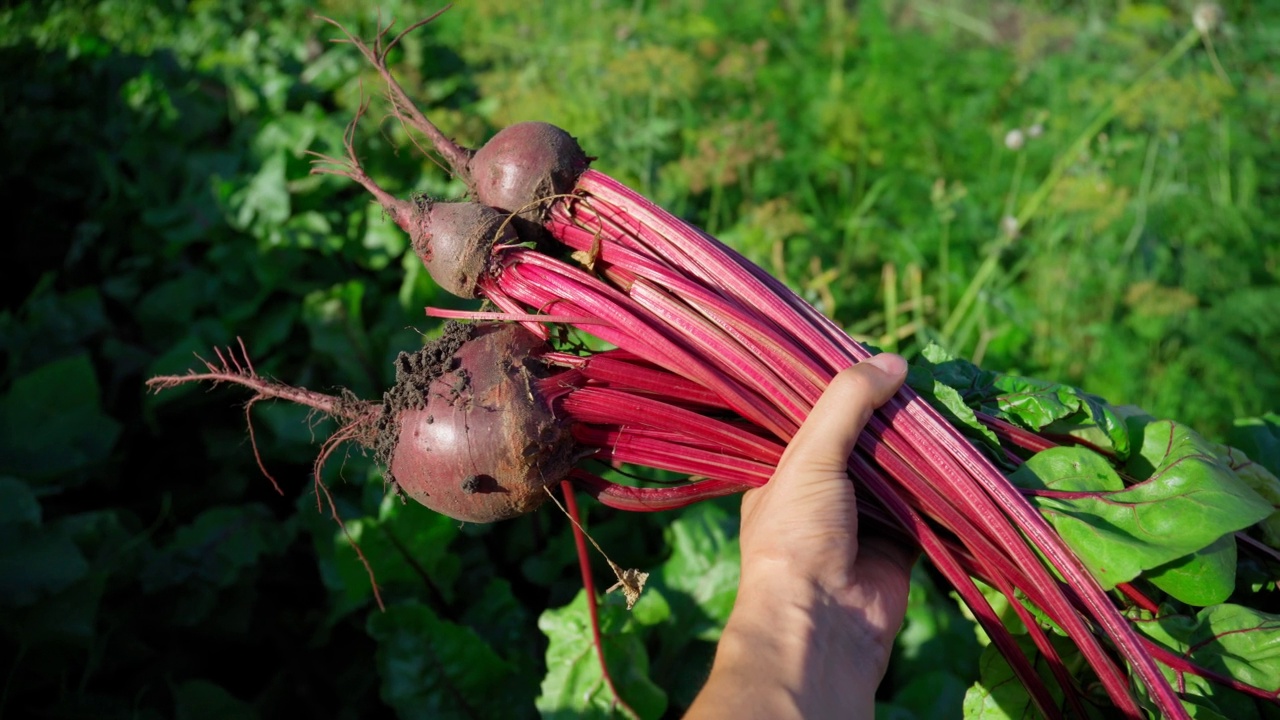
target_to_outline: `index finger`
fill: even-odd
[[[783,468],[798,462],[803,463],[802,472],[844,473],[858,436],[874,410],[888,401],[901,386],[906,377],[907,363],[901,356],[886,353],[875,356],[841,372],[834,378],[786,449],[778,467],[780,476]]]

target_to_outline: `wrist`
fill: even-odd
[[[888,651],[867,629],[859,609],[845,605],[819,583],[798,578],[785,579],[773,574],[741,582],[739,595],[720,642],[711,677],[733,678],[735,684],[751,683],[759,697],[769,696],[772,700],[761,704],[781,712],[780,708],[790,708],[793,713],[763,713],[759,716],[831,716],[872,717],[875,691],[887,665]]]

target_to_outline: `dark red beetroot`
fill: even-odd
[[[468,202],[425,202],[418,211],[411,216],[410,235],[415,252],[423,262],[434,281],[447,291],[458,297],[480,297],[478,282],[489,270],[494,244],[519,243],[516,229],[507,222],[505,215],[490,207]]]
[[[472,331],[459,348],[429,348],[399,357],[396,386],[385,395],[377,441],[378,457],[389,469],[389,478],[410,497],[439,512],[461,520],[486,523],[531,512],[547,498],[545,488],[567,476],[573,462],[571,440],[537,390],[535,380],[547,374],[533,356],[547,347],[542,341],[517,325],[458,326]]]
[[[536,380],[549,374],[537,357],[548,346],[517,324],[449,325],[444,338],[415,353],[402,353],[397,362],[397,381],[381,404],[319,393],[278,383],[258,376],[247,359],[218,354],[219,364],[206,362],[207,373],[152,378],[147,385],[159,389],[195,381],[232,382],[255,390],[250,406],[262,398],[283,399],[312,407],[347,423],[327,441],[318,465],[337,444],[350,439],[375,449],[379,462],[388,468],[387,477],[408,496],[434,510],[459,520],[480,523],[507,519],[534,510],[548,496],[544,488],[566,477],[574,461],[571,433],[559,423],[538,390]]]
[[[541,223],[546,209],[557,196],[571,192],[580,176],[588,167],[590,160],[575,139],[561,128],[544,122],[521,122],[502,129],[471,157],[467,168],[472,186],[479,202],[520,216],[535,223]]]
[[[409,234],[415,251],[436,283],[456,297],[479,297],[478,282],[489,269],[492,250],[495,244],[520,242],[516,229],[508,220],[507,214],[486,206],[470,202],[441,202],[423,198],[412,201],[397,198],[384,190],[367,175],[360,163],[354,148],[354,132],[362,114],[363,108],[348,127],[344,137],[345,159],[317,154],[316,173],[339,175],[354,180],[370,192],[394,221]]]

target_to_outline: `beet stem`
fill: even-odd
[[[628,706],[616,689],[608,669],[601,636],[596,595],[590,564],[590,557],[586,545],[586,539],[591,539],[580,526],[579,513],[571,481],[565,480],[560,483],[566,507],[562,507],[571,522],[588,608],[593,642],[603,678],[613,696],[615,702],[625,710],[628,715],[636,716],[635,712]],[[602,551],[592,538],[591,543],[604,555]],[[617,566],[609,559],[609,564],[616,570]],[[548,488],[548,495],[552,494]]]
[[[392,217],[399,227],[406,232],[412,232],[412,223],[415,207],[409,202],[395,197],[379,186],[364,170],[354,146],[355,134],[360,121],[369,106],[363,98],[354,116],[344,130],[343,143],[347,158],[339,158],[312,151],[307,152],[313,157],[311,174],[325,174],[342,176],[354,181],[366,189]]]
[[[431,22],[451,8],[451,3],[426,18],[412,24],[384,44],[384,40],[394,25],[394,20],[379,28],[371,46],[364,41],[352,34],[345,26],[333,19],[323,16],[316,18],[334,26],[345,35],[345,39],[336,39],[332,42],[353,44],[373,66],[386,83],[388,96],[394,113],[401,121],[405,121],[427,136],[436,150],[446,161],[454,174],[470,188],[473,184],[468,167],[472,152],[449,139],[419,110],[388,68],[387,59],[389,52],[409,33]]]

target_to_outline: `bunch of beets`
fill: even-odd
[[[341,421],[316,464],[347,440],[372,448],[399,492],[439,512],[468,523],[498,521],[533,511],[559,486],[571,502],[573,487],[614,508],[658,512],[767,483],[784,448],[835,373],[874,354],[789,289],[733,250],[595,169],[574,138],[556,126],[530,122],[504,128],[477,152],[462,148],[443,135],[412,102],[387,68],[387,52],[427,18],[392,38],[384,28],[371,43],[345,36],[382,74],[394,114],[428,139],[473,199],[462,203],[398,199],[379,187],[363,170],[353,145],[359,112],[344,137],[346,157],[319,157],[315,172],[343,175],[366,188],[412,240],[413,248],[439,286],[460,297],[486,299],[496,310],[453,314],[473,322],[450,323],[441,339],[398,360],[397,383],[379,403],[326,395],[264,379],[232,352],[200,373],[152,379],[157,389],[193,381],[233,382],[253,389],[254,399],[279,398],[310,406]],[[1115,577],[1049,519],[1048,504],[1082,499],[1130,507],[1152,500],[1131,497],[1192,456],[1217,468],[1215,492],[1235,503],[1211,517],[1181,516],[1188,527],[1230,519],[1219,535],[1276,568],[1280,482],[1237,450],[1213,445],[1173,423],[1124,412],[1072,388],[991,373],[934,352],[913,369],[910,385],[873,416],[848,463],[858,488],[863,532],[888,533],[918,548],[961,597],[1045,717],[1096,716],[1099,705],[1122,717],[1191,717],[1182,678],[1193,676],[1222,684],[1265,705],[1276,703],[1279,682],[1246,681],[1140,627],[1198,603],[1133,576]],[[1085,454],[1117,478],[1114,487],[1063,485],[1049,460],[1065,453]],[[587,459],[673,471],[688,480],[659,486],[612,481],[581,467]],[[1050,637],[1068,637],[1105,693],[1089,693]],[[991,603],[1003,594],[1038,651],[1029,659]],[[564,326],[595,337],[613,349],[593,351],[560,340]],[[1279,634],[1277,617],[1250,610],[1256,622],[1243,631]],[[1188,441],[1199,451],[1171,456],[1168,447]],[[1054,409],[1024,401],[1054,397]],[[1043,679],[1035,665],[1048,665],[1054,680]],[[1167,438],[1162,456],[1147,452]]]

